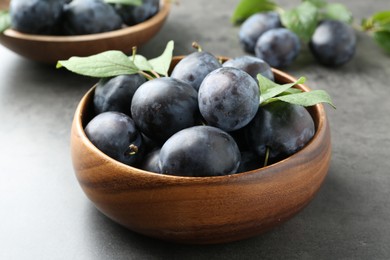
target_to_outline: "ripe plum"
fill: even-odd
[[[240,160],[240,153],[237,145],[232,137],[227,133],[217,128],[209,126],[195,126],[179,131],[166,141],[166,143],[161,147],[159,166],[160,164],[161,173],[180,176],[192,176],[196,177],[205,176],[214,176],[232,174],[236,172],[239,166]]]
[[[198,90],[201,84],[204,79],[208,74],[216,69],[221,67],[221,65],[217,58],[213,55],[207,52],[202,51],[198,51],[191,54],[182,59],[175,67],[171,73],[171,77],[182,80],[194,87],[194,89]]]
[[[261,35],[256,43],[255,49],[255,53],[257,57],[262,59],[266,62],[273,67],[279,68],[287,66],[291,64],[295,60],[298,55],[300,51],[301,47],[300,41],[297,35],[291,31],[285,28],[279,28],[275,29],[272,29]]]
[[[200,112],[209,125],[215,126],[227,131],[233,131],[243,127],[252,120],[256,113],[259,105],[259,96],[260,96],[258,84],[249,74],[239,69],[228,67],[222,67],[212,72],[205,78],[200,87],[198,95]]]
[[[136,91],[133,97],[131,107],[131,113],[137,127],[148,137],[158,142],[163,142],[176,132],[183,129],[194,125],[198,122],[199,118],[197,95],[196,90],[190,85],[180,80],[168,77],[164,77],[148,81],[140,86]]]
[[[90,141],[101,151],[112,158],[128,165],[134,165],[139,161],[142,156],[143,151],[143,147],[141,134],[137,130],[133,121],[129,116],[119,112],[105,112],[96,116],[89,122],[85,128],[85,132]]]

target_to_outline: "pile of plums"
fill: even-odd
[[[282,26],[280,19],[279,14],[275,12],[265,12],[254,14],[244,21],[239,30],[239,40],[245,51],[253,54],[269,63],[272,67],[281,68],[291,65],[298,56],[301,50],[301,41],[295,33]],[[334,20],[323,20],[318,25],[309,43],[309,48],[314,57],[323,65],[333,67],[342,65],[351,60],[354,55],[356,47],[356,36],[352,27],[343,22]]]
[[[302,149],[315,133],[314,122],[307,110],[303,107],[278,101],[260,107],[260,93],[256,75],[260,74],[274,81],[274,75],[269,65],[261,59],[250,56],[242,56],[227,61],[221,64],[220,60],[208,52],[198,51],[183,58],[174,68],[168,77],[163,77],[147,80],[139,74],[123,75],[100,80],[95,88],[93,101],[94,117],[85,125],[85,132],[90,141],[105,154],[125,164],[152,172],[180,176],[217,176],[249,171],[279,161]]]
[[[102,0],[11,0],[10,7],[11,27],[16,30],[24,33],[33,34],[58,35],[79,35],[99,33],[120,29],[124,26],[131,26],[143,22],[156,14],[159,9],[159,0],[143,0],[143,4],[139,6],[116,4],[109,4]]]

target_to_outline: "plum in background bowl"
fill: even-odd
[[[160,9],[158,13],[149,19],[136,25],[129,26],[113,31],[86,35],[66,36],[40,35],[22,33],[12,29],[5,30],[0,36],[0,43],[10,50],[26,58],[36,61],[49,64],[54,64],[59,60],[63,60],[68,59],[73,56],[88,56],[110,50],[118,50],[126,53],[130,53],[133,46],[140,46],[148,41],[159,32],[168,16],[170,9],[170,0],[162,0],[160,4]]]

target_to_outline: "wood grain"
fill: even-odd
[[[177,177],[152,173],[124,165],[110,158],[95,148],[86,137],[83,128],[91,116],[91,103],[94,87],[82,99],[75,113],[71,136],[71,148],[73,165],[78,181],[87,196],[101,212],[116,222],[138,233],[162,239],[181,243],[200,244],[208,244],[228,242],[248,238],[262,233],[290,219],[309,203],[318,191],[327,173],[331,156],[331,142],[329,126],[325,111],[322,105],[316,105],[309,109],[316,126],[315,136],[304,149],[284,160],[269,166],[256,170],[233,175],[214,177]],[[276,81],[283,83],[292,82],[296,79],[278,70],[274,70]],[[306,92],[310,89],[304,85],[297,86]]]
[[[169,14],[170,8],[170,0],[163,0],[161,6],[160,11],[154,16],[146,21],[136,25],[123,28],[118,30],[96,34],[73,36],[61,36],[35,35],[22,33],[8,28],[3,34],[0,34],[0,43],[12,51],[29,59],[44,63],[54,64],[59,60],[67,59],[73,56],[87,56],[110,50],[119,50],[125,53],[131,53],[133,46],[140,46],[148,41],[160,30]]]

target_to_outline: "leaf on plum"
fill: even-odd
[[[102,78],[107,77],[111,77],[126,74],[136,74],[139,70],[136,66],[133,61],[131,61],[127,55],[120,51],[107,51],[98,54],[86,57],[72,57],[67,60],[59,60],[56,66],[58,68],[64,67],[73,72],[81,75]]]
[[[330,3],[332,4],[328,4],[324,7],[323,16],[324,19],[331,19],[341,21],[347,23],[351,23],[353,18],[352,14],[343,4],[337,3]]]
[[[326,103],[330,105],[334,108],[336,108],[335,107],[328,93],[323,90],[311,90],[313,91],[299,93],[295,94],[286,95],[275,97],[275,99],[293,104],[299,105],[307,107],[308,106],[312,106],[319,103]]]
[[[241,0],[236,7],[231,18],[231,22],[236,25],[240,24],[252,15],[259,12],[263,12],[276,10],[278,6],[277,5],[274,1],[270,0]]]
[[[168,76],[168,70],[169,70],[173,55],[174,43],[172,40],[168,42],[164,51],[161,56],[149,60],[149,64],[152,66],[153,70],[159,74],[164,76]]]
[[[104,0],[104,2],[111,4],[116,4],[129,5],[138,6],[142,5],[143,1],[144,0]]]
[[[306,81],[304,77],[299,78],[296,82],[281,85],[274,82],[265,77],[258,73],[257,78],[259,83],[260,91],[260,105],[267,102],[270,99],[276,96],[286,92],[287,91],[295,85],[298,84],[302,84]]]

